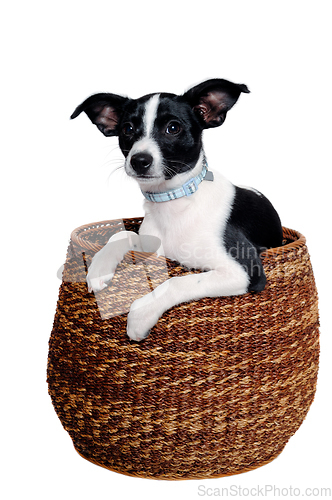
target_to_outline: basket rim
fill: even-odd
[[[84,234],[90,231],[101,227],[114,226],[119,225],[119,228],[131,223],[132,224],[137,224],[141,223],[144,217],[131,217],[133,218],[112,219],[89,223],[78,227],[71,232],[71,242],[79,247],[83,249],[95,251],[95,252],[99,251],[102,247],[101,245],[91,242],[83,237]],[[298,231],[282,226],[284,239],[291,239],[291,242],[279,247],[268,249],[261,254],[261,258],[266,258],[275,257],[300,248],[306,245],[306,237]]]

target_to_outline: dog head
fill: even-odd
[[[249,93],[246,85],[233,83],[222,79],[213,79],[204,82],[192,88],[182,95],[163,93],[150,94],[137,99],[133,99],[109,93],[102,93],[91,96],[78,106],[70,118],[75,118],[83,111],[105,136],[119,136],[119,145],[125,157],[125,169],[127,174],[135,178],[141,186],[160,184],[194,168],[198,162],[202,152],[202,131],[208,128],[220,126],[225,121],[227,113],[234,105],[242,92]]]

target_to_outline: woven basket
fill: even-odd
[[[163,315],[146,340],[138,343],[129,340],[126,334],[126,317],[131,303],[165,280],[165,269],[170,277],[192,272],[172,261],[147,254],[129,252],[119,266],[110,286],[95,294],[88,293],[85,277],[92,256],[119,230],[138,230],[141,219],[126,219],[82,226],[72,233],[61,285],[53,329],[49,343],[48,376],[49,392],[56,411],[64,427],[68,431],[79,454],[93,463],[123,474],[154,479],[192,479],[217,477],[245,472],[263,465],[276,458],[303,421],[314,398],[319,357],[318,299],[309,256],[304,237],[295,231],[284,229],[285,246],[265,252],[263,262],[268,284],[262,293],[231,297],[207,298],[174,307]]]

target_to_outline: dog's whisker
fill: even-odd
[[[189,168],[192,168],[189,164],[183,161],[179,160],[167,160],[171,163],[177,164],[177,165],[179,164],[185,166]]]
[[[191,170],[192,168],[192,166],[185,162],[180,160],[170,160],[169,158],[168,162],[170,163],[174,163],[174,168],[173,168],[170,166],[164,165],[163,167],[166,174],[174,175],[178,173],[177,170],[177,166],[180,165],[186,168],[186,170]]]
[[[114,152],[114,151],[118,151],[119,152],[120,150],[118,145],[114,146],[113,148],[109,148],[109,145],[105,146],[104,147],[105,150],[107,147],[108,152],[107,153],[108,155]]]
[[[110,181],[111,176],[116,172],[121,170],[124,169],[124,164],[121,165],[112,170],[107,177],[107,183],[111,182]]]
[[[107,167],[108,169],[110,166],[117,165],[123,165],[123,158],[114,158],[112,159],[106,160],[102,163],[101,167],[103,168]]]

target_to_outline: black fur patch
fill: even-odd
[[[250,280],[248,291],[253,292],[259,292],[264,289],[266,282],[266,278],[260,257],[260,249],[252,244],[244,235],[240,229],[235,227],[231,224],[227,224],[224,236],[224,244],[228,254],[230,256],[238,262],[244,269],[248,275]]]
[[[236,187],[235,195],[231,214],[229,218],[228,223],[242,231],[245,237],[256,246],[266,249],[281,246],[283,237],[282,228],[279,216],[270,201],[263,195],[251,190],[238,187]]]
[[[228,220],[223,240],[227,251],[231,257],[238,261],[246,271],[250,279],[249,291],[259,292],[265,288],[266,279],[260,256],[262,252],[268,248],[280,247],[282,243],[282,226],[278,215],[274,208],[268,199],[264,196],[248,189],[236,187],[232,210]]]
[[[197,162],[202,148],[202,130],[196,118],[193,114],[190,105],[180,97],[170,97],[166,94],[161,94],[157,117],[155,122],[153,134],[161,151],[165,168],[164,173],[166,179],[170,179],[175,175],[192,169]],[[181,125],[181,130],[179,134],[175,136],[165,134],[165,130],[168,124],[174,121]]]

